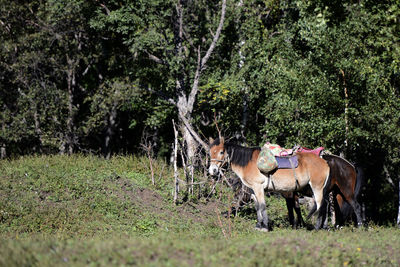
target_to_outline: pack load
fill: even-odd
[[[263,146],[270,149],[274,156],[281,157],[289,156],[293,154],[293,149],[287,149],[283,148],[277,144],[272,144],[268,142]]]
[[[257,160],[257,167],[262,171],[267,173],[277,168],[278,167],[278,163],[273,152],[270,148],[269,145],[271,144],[267,143],[261,149],[261,151]]]

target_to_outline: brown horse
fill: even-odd
[[[357,200],[358,197],[361,190],[364,177],[362,168],[355,166],[343,158],[335,155],[323,155],[322,158],[327,161],[330,168],[330,177],[331,175],[329,190],[333,192],[338,206],[335,207],[336,223],[339,225],[343,224],[346,218],[354,211],[356,218],[356,222],[358,226],[362,226],[363,222],[361,214],[361,208]]]
[[[298,167],[294,169],[279,169],[268,175],[261,173],[257,166],[257,160],[261,150],[259,147],[250,148],[227,142],[226,144],[223,138],[217,138],[216,140],[210,139],[210,163],[209,172],[212,176],[218,174],[221,166],[225,163],[229,163],[232,169],[241,180],[243,184],[252,189],[254,193],[257,216],[257,221],[256,228],[263,230],[268,230],[268,218],[266,210],[264,189],[279,192],[291,192],[299,190],[310,184],[316,203],[316,211],[325,206],[324,203],[325,185],[328,184],[329,172],[329,167],[326,161],[313,154],[305,153],[298,153]],[[320,229],[322,224],[321,214],[320,211],[315,229]]]

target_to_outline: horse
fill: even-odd
[[[358,227],[362,227],[363,222],[361,214],[361,207],[357,200],[358,197],[361,191],[362,185],[364,181],[364,175],[363,170],[360,166],[355,166],[345,159],[339,156],[327,154],[323,154],[322,158],[327,161],[330,168],[330,177],[331,175],[329,190],[334,193],[336,224],[340,225],[344,223],[345,219],[354,211],[356,218],[356,223]]]
[[[324,202],[326,191],[326,185],[329,184],[329,167],[326,161],[316,155],[308,153],[298,153],[298,166],[294,169],[278,169],[267,175],[262,173],[257,166],[257,160],[261,150],[260,147],[245,147],[224,141],[224,137],[215,139],[210,138],[210,159],[209,174],[214,175],[219,174],[221,166],[228,163],[232,169],[240,179],[242,183],[253,190],[254,194],[257,217],[256,229],[268,232],[269,228],[265,200],[264,189],[271,191],[282,192],[293,192],[301,189],[308,185],[311,187],[316,203],[316,211],[318,211],[318,219],[315,228],[320,229],[322,225],[322,221],[320,218],[321,212],[321,208],[325,207]]]
[[[358,227],[362,227],[363,223],[361,212],[361,207],[357,200],[358,197],[361,191],[362,185],[364,181],[364,173],[362,168],[358,166],[355,166],[342,157],[330,154],[323,154],[322,157],[328,164],[330,168],[330,184],[326,187],[329,193],[333,192],[333,202],[335,213],[335,225],[343,225],[345,221],[351,214],[354,210],[356,217],[356,222]],[[315,202],[308,216],[309,217],[313,214],[316,209]],[[288,206],[289,216],[293,213],[293,208]],[[295,202],[295,199],[288,196],[287,201]],[[302,221],[301,215],[296,211],[299,220]],[[322,220],[325,220],[326,214],[322,215]],[[327,206],[329,201],[324,201]]]

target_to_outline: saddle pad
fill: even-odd
[[[324,147],[319,147],[315,149],[309,149],[304,147],[300,147],[298,150],[298,152],[307,153],[312,153],[318,156],[319,156],[322,151],[323,149],[324,151]]]
[[[298,158],[297,156],[285,157],[280,157],[276,156],[275,158],[278,163],[278,169],[284,169],[297,168],[298,166]],[[291,163],[292,161],[292,165]]]

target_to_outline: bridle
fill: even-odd
[[[225,155],[223,159],[212,159],[211,157],[210,162],[221,162],[221,163],[218,167],[218,169],[221,171],[219,172],[224,171],[228,168],[224,168],[224,166],[227,162],[229,167],[230,163],[230,158],[228,154]]]

